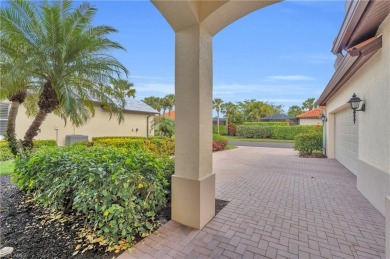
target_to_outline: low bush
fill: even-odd
[[[220,125],[219,128],[219,135],[227,135],[227,130],[225,125]],[[218,127],[217,125],[213,125],[213,134],[218,134]]]
[[[290,126],[289,122],[244,122],[243,125],[254,126]]]
[[[212,147],[214,152],[217,151],[221,151],[225,150],[226,146],[228,145],[228,141],[226,137],[217,134],[213,134],[213,138]]]
[[[93,138],[93,142],[89,145],[117,148],[125,149],[130,150],[143,150],[154,154],[159,156],[166,155],[170,156],[174,155],[175,147],[175,143],[174,139],[168,138],[161,138],[155,137],[151,138],[141,137],[126,137],[128,138],[122,137],[117,138],[111,137],[107,137],[103,138]]]
[[[322,132],[322,128],[315,125],[301,126],[275,126],[271,127],[255,126],[241,125],[237,127],[237,135],[242,137],[249,138],[268,138],[286,140],[294,140],[296,135],[315,131]]]
[[[103,239],[110,245],[120,242],[132,243],[136,237],[147,235],[157,228],[155,217],[157,212],[166,205],[169,188],[168,178],[173,174],[173,161],[168,158],[159,158],[149,153],[140,151],[130,152],[123,150],[99,147],[70,146],[68,147],[54,148],[38,151],[28,159],[22,159],[15,161],[16,169],[13,179],[20,189],[33,192],[37,201],[48,207],[66,212],[72,211],[86,217],[89,228],[93,230],[95,238]]]
[[[237,129],[235,125],[233,124],[229,124],[228,127],[228,136],[236,136]]]
[[[14,159],[14,157],[10,149],[7,141],[0,141],[0,161],[4,161],[12,159]],[[56,147],[57,145],[56,141],[54,140],[34,140],[33,143],[33,148],[32,152],[36,152],[38,150],[42,148],[51,147]]]
[[[302,134],[298,134],[295,138],[294,149],[298,151],[302,155],[310,155],[315,151],[321,151],[323,146],[323,140],[322,136],[323,135],[318,132],[314,131]]]

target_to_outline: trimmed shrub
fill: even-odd
[[[7,141],[0,141],[0,161],[4,161],[14,159],[14,157],[10,149]],[[51,147],[56,147],[57,145],[56,141],[54,140],[34,140],[33,143],[33,149],[32,151],[34,152],[42,148]]]
[[[228,141],[226,137],[221,136],[217,134],[213,134],[213,138],[212,147],[214,152],[217,151],[221,151],[225,150],[226,146],[228,145]]]
[[[228,135],[231,136],[236,136],[236,134],[237,130],[235,125],[233,124],[229,124],[228,127]]]
[[[290,126],[289,122],[244,122],[243,125],[254,126]]]
[[[66,147],[48,149],[39,151],[32,155],[30,159],[16,160],[16,171],[13,179],[20,189],[34,192],[37,201],[48,207],[66,212],[71,210],[86,217],[89,227],[96,230],[95,236],[104,238],[108,244],[116,244],[120,241],[130,243],[138,236],[146,236],[158,227],[154,217],[160,209],[166,205],[169,186],[167,178],[173,174],[173,160],[168,158],[159,158],[151,154],[139,150],[130,153],[123,150],[99,147],[70,146]]]
[[[93,146],[101,146],[106,147],[119,148],[129,150],[143,150],[154,154],[159,156],[166,155],[170,156],[174,155],[175,149],[175,141],[170,138],[161,138],[153,137],[155,138],[137,137],[121,137],[119,138],[108,137],[104,138],[93,138]]]
[[[225,125],[220,125],[219,128],[219,135],[227,135],[227,130]],[[218,127],[217,125],[213,125],[213,134],[218,134]]]
[[[302,155],[310,155],[315,151],[321,151],[323,146],[323,141],[322,134],[321,134],[317,132],[308,132],[310,133],[298,134],[295,138],[294,149],[298,151]]]
[[[271,138],[272,134],[272,127],[251,126],[245,125],[239,125],[237,128],[237,135],[242,137],[249,138]]]

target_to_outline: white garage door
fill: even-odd
[[[335,158],[353,173],[356,175],[357,171],[358,145],[358,114],[356,114],[356,124],[353,123],[353,112],[349,107],[335,114]]]

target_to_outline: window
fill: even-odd
[[[9,103],[0,103],[0,136],[4,136],[4,135],[6,132],[8,119],[9,107],[10,106]]]

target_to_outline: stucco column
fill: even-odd
[[[176,31],[175,84],[176,126],[175,135],[176,146],[175,151],[175,174],[172,178],[172,220],[194,228],[200,229],[208,223],[215,215],[215,176],[212,172],[212,36],[203,28],[199,24]]]
[[[327,121],[326,126],[326,145],[327,157],[330,158],[335,158],[335,143],[334,138],[335,138],[334,134],[335,126],[335,114],[333,113],[328,113]]]
[[[385,217],[386,221],[385,225],[386,231],[386,240],[385,238],[386,245],[385,258],[390,258],[390,196],[386,196],[388,197],[385,197]]]

